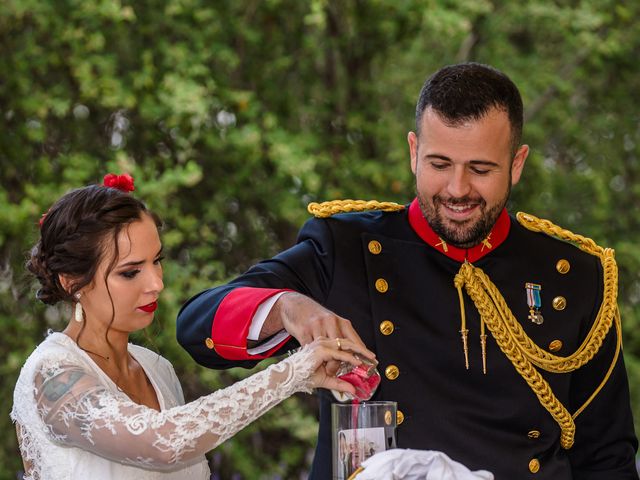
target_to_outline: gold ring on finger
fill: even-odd
[[[338,350],[341,350],[341,342],[339,338],[336,338],[336,341]]]

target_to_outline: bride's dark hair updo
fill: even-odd
[[[93,280],[106,249],[110,241],[117,248],[117,239],[121,229],[131,223],[142,219],[145,213],[153,218],[157,226],[161,226],[161,220],[141,202],[130,194],[117,188],[108,187],[101,185],[92,185],[74,190],[62,196],[50,209],[41,222],[40,238],[31,251],[30,257],[26,265],[27,269],[36,276],[41,285],[35,296],[44,303],[53,305],[61,301],[74,302],[74,294]],[[62,273],[72,280],[69,291],[63,289],[59,277]]]

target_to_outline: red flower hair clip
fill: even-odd
[[[118,189],[126,193],[134,190],[134,180],[132,176],[128,174],[117,175],[111,173],[104,176],[103,183],[104,186]]]
[[[39,228],[42,228],[42,226],[45,220],[47,215],[50,212],[46,211],[48,212],[42,214],[40,219],[39,220]]]

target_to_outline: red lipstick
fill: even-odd
[[[158,305],[157,302],[158,301],[155,301],[151,303],[143,306],[138,307],[139,309],[144,311],[148,313],[152,313],[156,310]]]

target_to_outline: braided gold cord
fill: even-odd
[[[346,200],[336,200],[319,203],[313,202],[308,205],[307,209],[309,213],[319,218],[326,218],[339,213],[359,212],[371,210],[380,210],[390,212],[403,210],[405,206],[392,202],[381,202],[374,200],[369,201],[345,199]]]
[[[593,358],[602,344],[611,327],[617,308],[616,304],[617,274],[612,281],[605,280],[605,294],[596,319],[580,347],[573,353],[566,357],[556,356],[538,346],[526,334],[521,326],[508,307],[504,298],[495,286],[481,269],[472,267],[469,263],[469,267],[473,269],[473,276],[467,278],[479,283],[483,286],[491,302],[500,313],[505,326],[505,330],[521,347],[524,355],[535,365],[547,371],[554,373],[568,373],[581,367]],[[605,271],[605,279],[607,275]]]
[[[549,385],[526,357],[520,344],[508,329],[504,310],[499,310],[491,300],[491,294],[485,290],[484,282],[478,278],[478,270],[483,275],[482,271],[465,262],[456,276],[454,282],[456,287],[460,290],[464,287],[477,308],[481,318],[491,333],[500,349],[511,362],[517,371],[531,388],[543,406],[560,426],[561,430],[561,445],[566,449],[571,448],[575,431],[575,425],[570,414],[554,395]]]
[[[585,409],[606,383],[616,363],[621,346],[621,331],[619,313],[617,306],[617,270],[613,250],[600,247],[592,240],[572,233],[557,226],[546,220],[541,220],[531,215],[518,213],[518,221],[530,230],[545,233],[577,244],[582,250],[599,258],[603,266],[604,278],[603,300],[594,323],[582,344],[574,353],[566,357],[556,356],[538,347],[526,334],[514,316],[497,288],[483,271],[466,262],[461,267],[453,282],[460,293],[464,287],[478,310],[482,322],[484,322],[501,350],[531,388],[545,409],[550,413],[561,428],[561,446],[567,450],[573,445],[575,430],[574,419]],[[608,371],[599,386],[581,407],[572,416],[555,396],[550,387],[535,367],[554,373],[566,373],[576,370],[590,361],[600,348],[614,321],[618,337],[615,355]]]
[[[604,286],[603,299],[596,318],[582,344],[573,354],[567,357],[561,357],[553,355],[539,348],[525,335],[517,321],[511,316],[519,339],[526,343],[527,350],[536,352],[529,358],[532,362],[548,371],[556,373],[563,373],[575,370],[591,360],[600,347],[610,329],[617,311],[618,274],[613,249],[600,247],[591,239],[575,234],[552,223],[529,214],[518,212],[517,219],[526,228],[535,232],[542,232],[560,239],[574,243],[582,250],[592,255],[599,257],[603,267],[603,280]],[[505,300],[500,296],[502,311],[508,311]]]

